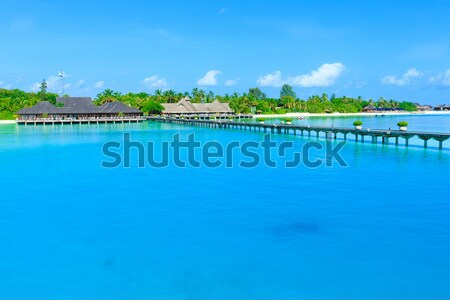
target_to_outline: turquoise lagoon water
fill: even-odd
[[[121,141],[123,132],[130,132],[133,140],[158,142],[170,140],[179,131],[183,138],[194,131],[199,141],[216,140],[220,142],[262,140],[261,133],[188,127],[155,123],[122,125],[22,127],[11,125],[0,126],[1,199],[0,204],[0,299],[450,299],[450,190],[448,184],[450,161],[450,151],[365,144],[347,143],[341,153],[349,166],[311,169],[302,166],[294,169],[259,167],[251,169],[221,167],[216,169],[200,168],[122,168],[106,169],[99,166],[104,157],[100,149],[106,141]],[[435,124],[431,131],[449,127],[450,121],[442,117],[421,118],[422,124]],[[299,149],[305,142],[318,139],[274,135],[276,141],[292,140]],[[335,119],[331,122],[349,122]]]

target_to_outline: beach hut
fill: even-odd
[[[216,100],[211,103],[192,103],[190,97],[184,97],[177,103],[162,103],[164,109],[162,112],[163,115],[167,115],[182,114],[189,116],[200,115],[204,117],[207,117],[211,115],[227,115],[233,113],[228,103],[222,103],[218,100]]]
[[[368,105],[361,110],[364,112],[374,112],[376,111],[376,107],[372,104],[370,104]]]

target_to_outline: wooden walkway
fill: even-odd
[[[17,120],[17,124],[22,125],[62,125],[83,124],[104,124],[111,123],[109,124],[132,123],[136,123],[146,121],[146,118],[126,118],[120,119],[104,118],[99,119],[89,119],[57,120],[48,119],[26,120]]]
[[[177,124],[215,128],[249,130],[282,134],[290,134],[303,136],[306,134],[309,138],[314,133],[318,138],[320,133],[324,133],[327,139],[337,139],[339,136],[346,140],[349,134],[354,136],[356,142],[364,143],[367,136],[373,144],[377,144],[380,137],[382,144],[389,144],[390,140],[395,140],[395,145],[399,145],[399,138],[404,139],[404,145],[409,146],[409,140],[415,136],[422,140],[424,148],[427,148],[429,139],[437,140],[439,144],[439,149],[443,149],[443,142],[450,138],[450,134],[444,133],[419,132],[392,130],[381,130],[365,129],[359,130],[352,128],[337,127],[317,126],[304,126],[296,125],[274,124],[247,123],[243,122],[203,120],[191,120],[155,117],[148,117],[149,120]]]

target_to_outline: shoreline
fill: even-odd
[[[260,118],[279,118],[294,117],[292,118],[301,117],[339,117],[358,116],[362,117],[367,116],[371,117],[384,115],[385,116],[400,116],[423,115],[450,115],[450,111],[427,111],[423,112],[388,112],[366,113],[361,112],[357,113],[316,113],[318,114],[312,113],[293,113],[281,114],[253,115],[253,119]]]
[[[16,121],[14,120],[0,120],[0,125],[12,124],[16,124]]]
[[[304,117],[346,117],[357,116],[361,117],[368,116],[366,117],[385,116],[401,116],[424,115],[450,115],[450,111],[427,111],[423,112],[389,112],[379,113],[381,112],[373,113],[365,113],[361,112],[357,113],[304,113],[306,112],[298,113],[274,114],[269,114],[253,115],[252,119],[263,118],[291,118]],[[6,125],[17,124],[16,120],[0,120],[0,125]]]

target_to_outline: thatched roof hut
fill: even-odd
[[[372,104],[370,104],[368,105],[361,110],[364,112],[372,112],[376,110],[376,107]]]
[[[228,103],[222,103],[217,100],[211,103],[192,103],[190,97],[184,97],[177,103],[162,103],[164,109],[162,113],[165,114],[228,114],[233,113]]]

